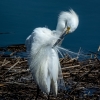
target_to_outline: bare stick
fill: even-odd
[[[20,62],[18,60],[16,63],[9,68],[7,72],[6,72],[1,76],[4,76],[6,74],[14,67]]]
[[[67,69],[78,67],[80,67],[80,65],[76,65],[72,66],[61,68],[62,70]]]
[[[7,62],[1,65],[1,67],[6,65],[11,62],[9,61],[7,61]]]

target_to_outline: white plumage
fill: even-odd
[[[58,87],[58,82],[57,84],[58,79],[58,75],[62,76],[61,75],[62,73],[60,63],[59,64],[58,49],[61,47],[58,44],[54,46],[54,45],[59,38],[66,29],[67,33],[73,32],[77,27],[79,22],[77,14],[72,10],[69,11],[71,12],[63,12],[59,15],[57,27],[55,31],[51,31],[50,29],[44,27],[40,27],[35,29],[34,30],[31,35],[30,34],[26,40],[26,44],[28,56],[28,59],[29,67],[35,81],[38,85],[40,89],[44,92],[49,95],[50,91],[50,89],[53,93],[53,94],[57,95]]]
[[[57,35],[59,33],[61,35],[65,28],[67,31],[67,27],[70,27],[69,33],[74,32],[72,31],[76,31],[74,30],[78,27],[79,21],[78,16],[71,8],[70,12],[64,12],[64,11],[60,13],[58,20],[57,27],[56,26]]]

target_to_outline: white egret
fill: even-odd
[[[71,9],[69,12],[65,11],[66,12],[61,12],[59,16],[58,21],[57,27],[55,31],[51,31],[51,30],[45,27],[41,27],[34,29],[32,33],[26,40],[26,44],[28,55],[29,55],[28,58],[29,67],[32,74],[33,78],[41,90],[45,93],[49,95],[51,89],[54,95],[57,95],[58,87],[58,83],[57,83],[59,75],[61,76],[62,74],[61,67],[59,61],[58,53],[58,49],[62,47],[59,46],[59,43],[62,39],[64,37],[65,33],[70,33],[74,31],[77,27],[79,23],[79,20],[77,14]]]

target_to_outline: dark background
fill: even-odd
[[[20,44],[25,43],[25,40],[28,35],[32,32],[34,28],[39,27],[45,27],[45,26],[51,29],[51,30],[55,30],[59,13],[62,11],[68,11],[71,7],[79,16],[79,25],[77,29],[74,33],[67,35],[62,45],[64,47],[71,50],[72,51],[78,51],[80,47],[81,47],[83,51],[86,50],[96,51],[100,43],[100,1],[98,0],[0,0],[0,33],[6,33],[4,34],[0,34],[0,46],[5,46],[13,44]]]

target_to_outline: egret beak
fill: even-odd
[[[70,29],[70,27],[67,27],[66,34],[68,34]]]
[[[57,45],[64,39],[65,35],[69,33],[70,27],[67,27],[67,30],[64,31],[60,37],[61,38],[57,40],[53,46],[54,47]]]

